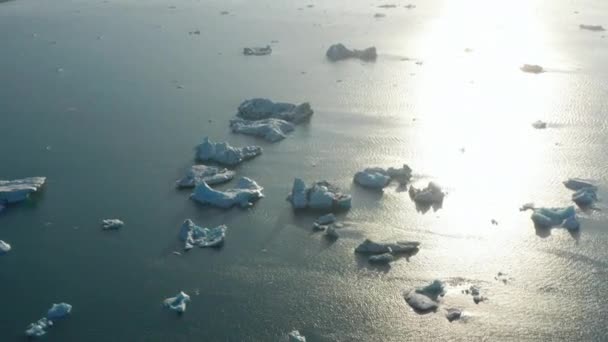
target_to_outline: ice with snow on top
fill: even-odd
[[[179,238],[184,242],[184,249],[188,250],[194,246],[205,247],[216,247],[221,246],[224,242],[227,228],[224,224],[214,228],[203,228],[195,224],[190,219],[186,219],[180,228]]]
[[[124,226],[124,222],[118,219],[105,219],[103,220],[102,221],[102,229],[107,230],[115,230],[120,228]]]
[[[246,208],[251,206],[258,200],[263,197],[263,187],[259,186],[254,180],[246,177],[243,177],[239,179],[235,188],[224,191],[215,190],[210,187],[204,182],[197,185],[194,191],[191,195],[192,199],[202,204],[216,206],[216,207],[228,209],[234,206],[238,206],[242,208]]]
[[[311,187],[307,187],[302,179],[296,178],[294,181],[291,193],[288,195],[287,200],[291,202],[294,209],[307,209],[305,208],[321,210],[341,210],[350,209],[351,205],[351,196],[341,193],[338,188],[326,181],[321,181],[313,183]]]
[[[195,165],[190,167],[186,175],[181,179],[176,182],[177,186],[181,188],[190,188],[195,186],[203,181],[209,185],[214,185],[228,182],[234,178],[236,174],[235,172],[227,169],[213,166],[201,165]]]
[[[580,224],[577,219],[575,210],[573,206],[570,206],[565,208],[534,208],[531,218],[536,226],[542,228],[551,228],[560,226],[569,230],[579,230]]]
[[[422,189],[418,189],[413,186],[410,186],[409,193],[410,196],[415,202],[423,205],[440,204],[442,203],[445,195],[440,186],[433,182],[430,182],[426,188]]]
[[[190,296],[185,293],[186,292],[181,291],[177,296],[168,298],[163,301],[164,306],[180,314],[185,312],[186,310],[186,303],[190,301]]]
[[[306,342],[306,340],[305,336],[301,335],[299,331],[297,330],[292,330],[288,335],[288,341],[291,342]]]
[[[207,137],[205,137],[202,143],[195,148],[196,152],[196,159],[203,161],[210,161],[231,166],[234,166],[239,164],[246,160],[254,158],[262,153],[262,148],[254,145],[242,147],[240,148],[234,147],[225,142],[213,142]]]
[[[305,102],[298,105],[290,103],[278,102],[274,102],[268,99],[262,98],[255,98],[244,101],[238,107],[237,117],[241,118],[245,120],[254,121],[266,119],[277,119],[287,121],[296,124],[300,123],[309,119],[314,113],[309,103]]]
[[[31,177],[27,178],[14,180],[0,180],[0,204],[10,204],[26,200],[30,194],[39,190],[44,184],[46,180],[46,177]]]
[[[377,167],[367,168],[362,171],[357,172],[354,177],[354,182],[364,187],[374,189],[381,189],[389,185],[392,180],[396,180],[402,183],[408,182],[411,177],[411,170],[406,164],[401,168],[393,168],[385,169]]]
[[[36,322],[32,323],[26,328],[25,335],[29,337],[40,337],[46,334],[46,330],[53,325],[52,321],[50,321],[46,318],[42,318]]]
[[[430,284],[424,287],[411,290],[403,294],[407,303],[413,308],[421,312],[425,312],[437,309],[438,305],[438,300],[439,296],[443,296],[445,292],[444,285],[441,281],[435,280]]]
[[[339,43],[330,46],[326,53],[327,58],[332,61],[336,61],[343,60],[351,58],[356,58],[360,59],[364,61],[374,61],[377,57],[376,47],[370,47],[363,50],[351,50],[346,48],[343,44]]]
[[[7,254],[11,249],[11,245],[2,240],[0,240],[0,255]]]
[[[381,243],[375,242],[367,238],[365,241],[355,248],[355,253],[370,254],[379,254],[390,253],[394,254],[399,253],[411,253],[416,251],[419,247],[420,243],[416,241],[400,241],[388,243]]]
[[[61,303],[57,304],[53,304],[51,308],[48,310],[46,318],[49,320],[55,320],[64,318],[70,314],[72,309],[72,305],[65,303]]]
[[[270,142],[277,142],[284,139],[288,133],[292,132],[296,128],[293,124],[287,121],[279,119],[269,118],[270,119],[255,120],[255,121],[240,119],[234,119],[230,121],[230,127],[233,133],[237,133],[259,137],[260,137]]]

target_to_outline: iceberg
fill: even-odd
[[[600,25],[592,25],[580,24],[579,27],[581,29],[593,31],[605,31],[605,29]]]
[[[277,119],[290,122],[296,124],[300,123],[309,119],[314,113],[309,103],[307,102],[297,105],[291,103],[275,102],[268,99],[260,98],[256,98],[247,100],[240,104],[238,108],[237,117],[241,118],[245,120],[254,121],[266,119]]]
[[[118,219],[106,219],[102,220],[102,229],[107,230],[115,230],[121,228],[123,225],[124,227],[124,222]]]
[[[449,322],[460,319],[462,315],[462,310],[457,308],[449,308],[451,309],[447,309],[446,318],[447,318]]]
[[[38,321],[34,323],[32,323],[26,328],[25,335],[29,337],[40,337],[46,334],[46,329],[52,326],[53,325],[52,321],[47,320],[46,318],[43,318]]]
[[[268,118],[270,119],[265,119],[253,121],[241,119],[234,119],[230,121],[230,127],[233,133],[238,133],[260,137],[270,142],[277,142],[286,138],[287,133],[292,132],[295,128],[292,123],[280,119]]]
[[[0,240],[0,255],[7,254],[11,249],[11,245],[2,240]]]
[[[330,226],[325,230],[325,234],[328,238],[335,239],[339,238],[339,234],[337,232],[335,227],[334,226]]]
[[[582,207],[586,207],[591,206],[594,202],[598,200],[597,195],[596,188],[589,187],[587,188],[582,188],[574,192],[572,199],[578,206]]]
[[[287,200],[291,202],[294,209],[305,209],[305,208],[321,210],[343,210],[350,209],[351,205],[351,196],[341,193],[338,188],[325,181],[314,182],[311,187],[307,187],[302,179],[296,178],[292,188],[292,192],[288,195]]]
[[[243,177],[239,179],[235,188],[224,191],[215,190],[209,187],[209,185],[204,182],[197,185],[194,191],[191,195],[192,199],[202,204],[214,206],[227,209],[237,205],[242,208],[246,208],[251,206],[258,200],[263,197],[263,187],[259,186],[254,180],[246,177]]]
[[[545,129],[547,127],[547,123],[543,121],[539,120],[536,121],[532,123],[532,125],[534,128],[539,129]]]
[[[445,292],[444,285],[441,281],[435,279],[432,283],[426,286],[421,288],[417,288],[415,291],[420,294],[424,295],[436,301],[437,300],[439,296],[443,296]]]
[[[567,188],[571,190],[580,190],[584,188],[597,188],[595,184],[592,181],[584,179],[578,178],[569,178],[568,180],[563,182],[566,188]]]
[[[524,64],[524,65],[520,67],[520,70],[524,72],[530,73],[534,73],[536,74],[544,72],[544,70],[542,66],[538,65]]]
[[[214,185],[228,182],[234,178],[236,174],[235,172],[227,169],[204,165],[195,165],[190,167],[186,175],[181,179],[176,182],[178,188],[191,188],[204,181],[209,185]]]
[[[256,56],[269,55],[272,53],[272,49],[270,45],[265,46],[267,47],[245,47],[243,50],[243,54],[249,56],[254,55]]]
[[[196,159],[203,161],[210,161],[231,166],[234,166],[239,164],[246,160],[252,159],[262,153],[262,148],[254,145],[240,148],[234,147],[225,142],[217,143],[212,141],[207,137],[205,137],[202,143],[195,148],[196,152]]]
[[[26,200],[32,192],[36,192],[43,186],[46,180],[46,177],[31,177],[22,179],[4,181],[6,180],[0,180],[0,204],[8,204],[20,202]]]
[[[417,189],[410,185],[409,194],[410,196],[416,203],[424,205],[441,204],[445,195],[441,188],[434,182],[430,182],[426,188],[422,189]]]
[[[48,310],[47,315],[36,322],[32,323],[26,328],[25,335],[29,337],[40,337],[46,334],[46,330],[53,325],[53,320],[56,320],[65,318],[71,313],[72,307],[70,304],[64,303],[60,303],[58,304],[53,304],[51,308]]]
[[[334,214],[332,213],[330,213],[319,217],[315,222],[316,223],[319,225],[327,225],[335,222],[336,220],[336,218]]]
[[[294,330],[288,334],[288,341],[291,342],[306,342],[306,338],[300,334],[301,333],[297,330]]]
[[[356,58],[360,59],[364,61],[374,61],[377,57],[376,47],[370,47],[366,49],[362,50],[351,50],[346,48],[343,44],[339,43],[330,46],[326,53],[327,58],[332,61],[336,61],[343,60],[351,58]]]
[[[367,168],[362,171],[357,172],[354,177],[354,182],[363,187],[374,189],[381,189],[389,185],[392,179],[404,184],[410,180],[412,170],[406,164],[401,168],[393,168],[385,169],[377,167]]]
[[[382,5],[376,6],[379,8],[387,8],[385,9],[391,8],[395,8],[398,6],[394,4],[384,4]]]
[[[192,246],[207,247],[219,247],[224,243],[227,227],[223,225],[213,228],[203,228],[196,225],[189,219],[186,219],[180,228],[179,238],[185,243],[184,248],[186,251],[194,247]]]
[[[394,257],[392,254],[392,250],[390,251],[385,253],[372,255],[368,257],[368,261],[371,263],[380,264],[387,264],[393,261],[394,261]]]
[[[415,241],[400,241],[392,243],[378,243],[373,241],[369,239],[367,239],[357,247],[355,249],[355,253],[370,254],[380,254],[389,253],[393,254],[404,253],[411,253],[417,251],[420,243]]]
[[[53,304],[51,308],[48,310],[46,318],[49,320],[55,320],[64,318],[70,314],[72,309],[72,305],[65,303],[61,303],[57,304]]]
[[[168,298],[163,301],[164,306],[180,314],[185,312],[186,310],[186,303],[190,301],[190,296],[185,293],[182,290],[177,296]]]
[[[438,307],[438,302],[437,302],[426,296],[418,293],[414,291],[409,291],[411,292],[404,293],[404,299],[412,308],[421,312],[426,312],[436,310]]]
[[[569,230],[578,230],[581,224],[577,221],[575,210],[573,206],[570,206],[565,208],[534,208],[531,218],[536,226],[542,228],[548,228],[560,226]]]

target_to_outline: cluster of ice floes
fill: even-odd
[[[301,335],[299,331],[297,330],[292,330],[288,335],[288,342],[306,342],[306,340],[305,336]]]
[[[0,240],[0,255],[7,254],[11,249],[11,245],[2,240]]]
[[[239,119],[234,119],[230,121],[230,127],[233,133],[238,133],[260,137],[270,142],[277,142],[286,138],[287,133],[292,132],[295,128],[294,124],[284,120],[271,118],[269,119],[265,119],[254,121]]]
[[[187,250],[191,249],[195,246],[204,247],[218,247],[222,245],[225,239],[227,228],[224,224],[214,228],[203,228],[194,224],[190,219],[186,219],[180,228],[179,236],[182,241],[184,241],[184,249]]]
[[[116,230],[124,226],[124,222],[118,219],[106,219],[102,220],[102,228],[105,230]]]
[[[296,178],[294,181],[291,193],[288,195],[287,200],[291,202],[293,209],[300,209],[335,210],[343,210],[350,209],[351,205],[351,196],[340,192],[338,188],[326,181],[321,181],[313,183],[310,187],[306,187],[306,185],[302,179]]]
[[[372,254],[368,257],[368,261],[372,263],[383,264],[387,264],[395,260],[394,254],[408,254],[416,252],[419,248],[420,243],[415,241],[400,241],[392,243],[381,243],[375,242],[367,238],[365,241],[355,248],[355,253],[366,254]]]
[[[487,298],[481,295],[480,291],[480,287],[475,285],[471,285],[469,288],[462,291],[463,293],[468,295],[469,293],[473,298],[474,304],[478,304],[483,301],[487,300]]]
[[[351,58],[356,58],[360,59],[364,61],[374,61],[377,57],[376,47],[370,47],[363,50],[351,50],[346,48],[343,44],[339,43],[330,46],[326,53],[327,58],[332,61],[336,61],[343,60]]]
[[[396,180],[401,184],[405,184],[410,180],[412,171],[406,164],[401,168],[392,168],[385,169],[377,167],[371,168],[367,168],[362,171],[357,172],[354,177],[354,182],[363,187],[374,189],[382,189],[387,186],[392,180]]]
[[[25,332],[26,336],[31,337],[40,337],[46,334],[48,328],[52,326],[54,320],[62,319],[66,317],[71,313],[72,307],[70,304],[64,303],[60,303],[58,304],[54,304],[48,311],[46,316],[36,322],[32,323],[27,327]]]
[[[578,178],[572,178],[564,181],[564,185],[569,189],[575,191],[572,196],[572,200],[580,207],[584,208],[589,207],[595,203],[598,199],[597,194],[597,187],[592,181]]]
[[[243,54],[249,56],[253,55],[256,56],[270,55],[272,53],[272,49],[270,45],[268,45],[264,47],[245,47],[243,50]]]
[[[525,64],[519,68],[524,72],[531,73],[536,73],[536,74],[544,72],[544,70],[542,66],[538,65],[529,64]]]
[[[190,301],[190,296],[185,293],[185,292],[182,291],[174,297],[172,297],[168,298],[163,301],[163,305],[169,309],[178,313],[179,314],[183,314],[186,310],[186,303]]]
[[[330,213],[319,217],[313,224],[313,231],[324,231],[327,238],[334,239],[338,239],[339,235],[336,228],[342,227],[342,224],[337,222],[336,216],[332,213]]]
[[[604,27],[600,25],[594,25],[580,24],[579,27],[581,29],[593,31],[605,31]]]
[[[38,191],[44,184],[46,180],[46,177],[32,177],[21,179],[4,181],[6,180],[0,180],[0,205],[20,202],[26,200],[30,194]]]
[[[196,152],[196,159],[203,161],[209,161],[231,166],[234,166],[239,164],[246,160],[254,158],[262,153],[262,148],[258,146],[247,146],[239,148],[232,146],[225,142],[213,142],[207,137],[205,137],[202,143],[195,148]]]
[[[181,188],[191,188],[203,182],[209,185],[214,185],[228,182],[234,178],[236,174],[235,172],[227,169],[213,166],[201,165],[195,165],[190,167],[190,168],[184,177],[176,182],[177,186]]]
[[[445,195],[440,186],[433,182],[429,182],[428,186],[422,189],[418,189],[413,186],[410,186],[409,191],[410,196],[417,204],[422,205],[438,205],[442,203]]]
[[[577,230],[580,228],[580,224],[576,216],[576,212],[573,206],[562,208],[524,208],[527,209],[532,209],[533,212],[531,218],[537,228],[542,228],[562,227],[570,230]]]
[[[419,312],[427,312],[436,310],[439,305],[438,301],[440,296],[443,296],[445,292],[443,282],[436,280],[424,287],[405,291],[403,295],[406,302],[415,310]]]
[[[237,183],[236,187],[225,191],[221,191],[213,189],[207,184],[203,182],[197,185],[194,191],[191,195],[192,199],[202,204],[214,206],[221,208],[230,208],[234,206],[238,206],[242,208],[246,208],[251,206],[258,200],[263,197],[263,188],[250,178],[242,177]]]

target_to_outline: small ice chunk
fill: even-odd
[[[293,131],[295,128],[292,123],[279,119],[269,118],[271,119],[265,119],[253,121],[241,119],[234,119],[230,121],[230,127],[233,133],[238,133],[260,137],[270,142],[277,142],[284,139],[288,133]]]
[[[234,166],[239,164],[246,160],[254,158],[262,153],[262,148],[254,145],[240,148],[234,147],[225,142],[213,142],[207,137],[205,137],[202,143],[195,148],[196,152],[196,159],[203,161],[211,161],[231,166]]]
[[[7,254],[11,249],[11,245],[2,240],[0,240],[0,255]]]
[[[410,196],[415,202],[423,205],[440,204],[442,203],[445,195],[440,186],[433,182],[430,182],[426,188],[422,189],[417,189],[410,185],[409,194]]]
[[[25,335],[29,337],[40,337],[46,334],[46,329],[52,326],[53,323],[46,318],[43,318],[38,321],[34,323],[31,323],[27,328],[25,332]]]
[[[410,4],[407,5],[403,7],[407,9],[412,9],[416,8],[416,5]]]
[[[343,44],[339,43],[330,46],[326,53],[327,58],[332,61],[336,61],[343,60],[351,58],[356,58],[360,59],[364,61],[371,61],[376,60],[377,56],[376,48],[372,47],[362,50],[351,50],[346,48]]]
[[[438,303],[434,300],[425,295],[416,292],[413,290],[404,294],[405,301],[413,308],[421,312],[426,312],[438,309]]]
[[[105,219],[103,220],[102,221],[102,229],[107,230],[115,230],[120,228],[124,226],[124,222],[118,219]]]
[[[203,228],[194,224],[190,219],[186,219],[180,228],[179,238],[185,243],[184,249],[190,249],[194,246],[205,247],[216,247],[221,246],[224,242],[227,228],[224,224],[214,228]]]
[[[543,121],[539,120],[536,121],[532,123],[532,125],[534,128],[539,129],[545,129],[547,127],[547,123]]]
[[[421,288],[417,288],[415,291],[420,294],[422,294],[436,301],[437,300],[439,296],[443,296],[445,292],[444,288],[444,284],[439,280],[434,280],[432,283],[426,286]]]
[[[209,185],[214,185],[228,182],[234,178],[236,174],[235,172],[227,169],[213,166],[201,165],[195,165],[190,167],[186,175],[181,179],[176,182],[177,186],[181,188],[191,188],[204,181]]]
[[[388,264],[393,261],[394,261],[394,257],[391,252],[386,253],[371,255],[367,258],[370,263],[381,264]]]
[[[579,190],[585,188],[597,188],[593,181],[579,178],[569,178],[568,180],[563,182],[566,188],[570,189],[571,190]]]
[[[163,301],[164,306],[180,314],[185,312],[186,310],[186,303],[190,301],[190,296],[185,293],[182,290],[177,296],[168,298]]]
[[[5,181],[0,179],[0,204],[10,204],[26,200],[30,194],[39,190],[44,184],[46,180],[46,177],[31,177],[22,179]]]
[[[379,5],[378,8],[384,8],[388,9],[389,8],[395,8],[398,6],[394,4],[382,4],[384,5]]]
[[[572,199],[578,206],[583,207],[587,207],[592,205],[598,199],[597,197],[596,188],[590,187],[586,188],[582,188],[578,190],[572,195]]]
[[[297,124],[307,120],[312,116],[314,112],[308,102],[306,102],[296,105],[291,103],[275,102],[268,99],[260,98],[256,98],[247,100],[240,104],[238,108],[237,116],[243,119],[253,121],[267,119],[278,119]]]
[[[539,65],[525,64],[524,65],[520,67],[520,70],[524,72],[531,73],[536,73],[536,74],[544,72],[544,71],[543,67]]]
[[[335,222],[336,220],[336,218],[334,214],[332,213],[330,213],[319,217],[319,218],[314,222],[320,225],[327,225]]]
[[[462,315],[462,310],[457,308],[449,308],[451,309],[447,309],[446,318],[447,318],[449,322],[460,319]]]
[[[569,230],[577,230],[580,226],[580,225],[577,219],[575,210],[573,206],[571,206],[564,208],[535,208],[531,217],[536,226],[543,228],[548,228],[561,226]]]
[[[593,31],[605,31],[605,29],[600,25],[592,25],[580,24],[579,27],[581,29]]]
[[[272,49],[270,45],[265,46],[267,47],[245,47],[243,50],[243,54],[249,56],[255,55],[256,56],[270,55],[272,53]]]
[[[395,254],[400,253],[411,253],[418,250],[420,243],[415,241],[400,241],[392,243],[378,243],[373,241],[369,239],[367,239],[357,247],[355,249],[355,253],[370,254],[376,254],[391,253]]]
[[[71,313],[72,307],[72,305],[65,303],[61,303],[57,304],[53,304],[52,307],[48,310],[46,318],[49,320],[55,320],[64,318]]]
[[[375,13],[374,16],[374,18],[381,18],[386,17],[386,14],[380,13]]]
[[[288,341],[291,342],[306,342],[306,340],[305,336],[302,336],[298,330],[294,330],[288,334]]]
[[[406,183],[411,177],[412,170],[406,165],[401,168],[393,168],[385,169],[377,167],[367,168],[362,171],[357,172],[354,177],[354,182],[366,188],[379,189],[386,187],[392,180],[396,180],[402,183]]]
[[[210,187],[204,181],[197,186],[191,196],[192,199],[201,203],[227,209],[237,205],[242,208],[246,208],[251,206],[258,200],[263,197],[263,187],[259,186],[254,180],[246,177],[243,177],[239,179],[235,188],[224,191],[215,190]]]
[[[335,239],[339,238],[339,234],[337,232],[336,228],[333,226],[329,226],[325,231],[325,235],[329,238]]]
[[[287,200],[291,202],[294,209],[305,209],[305,208],[321,210],[343,210],[351,208],[351,196],[341,193],[338,188],[325,181],[314,182],[311,187],[306,187],[304,181],[296,177],[292,188],[292,192],[288,195]]]

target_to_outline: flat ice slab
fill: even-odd
[[[443,201],[445,194],[442,190],[440,186],[433,182],[430,182],[426,188],[422,189],[418,189],[413,186],[410,186],[409,193],[410,197],[417,203],[424,205],[441,204]]]
[[[209,185],[214,185],[228,182],[234,178],[236,174],[235,172],[227,169],[213,166],[201,165],[195,165],[190,167],[190,168],[184,177],[176,182],[177,187],[184,188],[191,188],[204,181]]]
[[[11,249],[11,245],[2,240],[0,240],[0,255],[7,254]]]
[[[288,335],[288,342],[306,342],[306,338],[300,334],[301,333],[297,330],[292,330]]]
[[[186,303],[190,301],[190,296],[185,293],[186,292],[181,291],[177,296],[168,298],[163,301],[163,305],[171,310],[172,310],[180,314],[185,312],[186,310]]]
[[[312,116],[314,112],[308,102],[305,102],[298,105],[290,103],[278,102],[274,102],[268,99],[262,98],[255,98],[244,101],[238,107],[237,117],[247,120],[252,121],[267,119],[278,119],[297,124],[307,120]]]
[[[327,58],[332,61],[336,61],[343,60],[351,58],[356,58],[360,59],[364,61],[372,61],[376,60],[377,56],[376,47],[370,47],[363,50],[351,50],[346,48],[343,44],[339,43],[330,46],[326,53]]]
[[[124,222],[118,219],[105,219],[103,220],[102,221],[102,228],[105,230],[114,230],[119,229],[124,226]]]
[[[203,161],[210,161],[225,165],[234,166],[239,164],[246,160],[254,158],[262,153],[262,148],[258,146],[247,146],[239,148],[232,146],[225,142],[213,142],[207,137],[205,137],[202,143],[195,148],[196,152],[196,159]]]
[[[218,247],[222,245],[225,239],[227,228],[224,224],[214,228],[203,228],[194,224],[190,219],[186,219],[180,228],[179,238],[184,242],[184,249],[189,250],[194,246],[205,247]]]
[[[267,47],[245,47],[243,50],[243,54],[248,56],[253,55],[258,56],[269,55],[272,53],[272,49],[270,45],[265,46]]]
[[[392,180],[396,180],[403,184],[410,180],[412,170],[406,164],[401,168],[393,168],[385,169],[377,167],[367,168],[362,171],[357,172],[354,177],[354,182],[363,187],[374,189],[382,189],[387,186]]]
[[[202,204],[214,206],[227,209],[237,205],[242,208],[246,208],[251,206],[258,200],[263,197],[263,187],[259,186],[256,182],[246,176],[239,179],[235,188],[224,191],[215,190],[210,187],[204,182],[197,185],[194,191],[191,195],[192,199]]]
[[[402,241],[387,243],[381,243],[375,242],[369,239],[367,239],[357,247],[355,248],[355,252],[365,254],[379,254],[390,253],[394,254],[399,253],[411,253],[418,250],[420,243],[416,241]]]
[[[46,177],[32,177],[28,178],[13,180],[0,180],[0,204],[7,204],[14,203],[26,200],[30,194],[39,190],[44,184],[46,180]]]
[[[324,181],[315,182],[309,187],[307,187],[302,179],[295,178],[291,193],[288,195],[287,200],[292,203],[292,207],[295,209],[303,209],[334,210],[341,210],[350,209],[351,205],[351,195],[342,194],[339,189],[328,182]]]
[[[295,129],[294,125],[290,122],[279,119],[270,118],[255,121],[240,119],[234,119],[230,121],[230,127],[233,133],[237,133],[259,137],[271,142],[277,142],[286,138],[287,134],[291,132]]]

